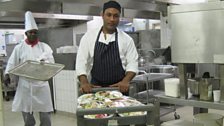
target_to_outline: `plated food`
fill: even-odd
[[[78,103],[81,104],[85,104],[91,102],[93,100],[94,100],[95,97],[94,94],[92,94],[88,93],[90,94],[85,94],[81,95],[78,99]]]
[[[95,114],[93,115],[84,115],[84,118],[92,119],[96,119],[109,118],[113,116],[114,115],[104,114]]]
[[[93,94],[87,94],[81,95],[78,99],[78,108],[86,109],[105,108],[121,107],[134,106],[138,106],[145,105],[135,99],[127,96],[124,96],[121,92],[117,91],[100,91]],[[114,115],[102,114],[95,114],[93,115],[85,115],[84,118],[92,119],[103,118],[108,118],[113,116]],[[144,115],[147,113],[145,112],[128,112],[126,113],[120,113],[118,114],[122,117],[127,116],[133,116]]]
[[[145,111],[141,111],[139,112],[131,112],[123,113],[119,113],[119,116],[123,117],[130,116],[135,116],[146,115],[148,113]]]
[[[95,93],[95,97],[99,99],[99,100],[107,98],[108,99],[117,99],[122,98],[123,94],[121,92],[117,91],[100,91]]]
[[[78,105],[78,108],[88,109],[101,108],[105,108],[106,106],[105,102],[93,100],[94,101],[85,102],[87,103],[82,103]]]

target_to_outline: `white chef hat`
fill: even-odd
[[[31,12],[29,11],[28,10],[25,14],[25,30],[26,32],[30,30],[34,29],[38,30],[38,28],[33,16]]]

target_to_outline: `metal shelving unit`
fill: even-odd
[[[153,87],[153,82],[155,81],[159,81],[167,78],[174,77],[174,75],[169,73],[144,73],[146,74],[138,75],[133,79],[133,80],[131,84],[131,90],[132,90],[129,94],[130,96],[135,98],[142,102],[143,103],[150,103],[156,98],[155,95],[163,94],[164,92],[165,91],[158,90],[154,90]],[[175,111],[176,111],[176,105],[174,104],[167,106],[160,106],[160,117],[168,114],[172,112],[174,112],[174,116],[176,120],[177,119],[179,118],[179,114],[178,116]],[[139,83],[145,83],[146,85],[146,89],[145,91],[137,92],[137,88]],[[151,89],[149,88],[152,87]]]

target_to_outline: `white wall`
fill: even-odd
[[[55,109],[59,111],[67,112],[72,113],[76,113],[77,103],[78,92],[77,88],[78,88],[76,76],[76,74],[74,70],[63,70],[60,72],[53,78],[54,92]]]
[[[3,102],[2,89],[2,85],[1,87],[2,84],[0,82],[0,126],[4,126],[4,122],[2,121],[4,121],[3,116]]]
[[[87,23],[82,23],[84,24],[80,24],[74,27],[73,30],[73,35],[74,33],[73,38],[73,45],[76,46],[77,45],[76,42],[76,34],[81,34],[86,32],[87,30]]]

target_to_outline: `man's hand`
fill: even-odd
[[[9,85],[11,80],[10,81],[10,77],[9,74],[6,74],[4,78],[4,83],[7,87]]]
[[[115,84],[109,86],[112,87],[118,87],[120,91],[124,93],[128,92],[129,88],[129,82],[123,81],[121,81]]]
[[[92,88],[98,88],[102,86],[98,86],[88,83],[84,83],[86,84],[81,84],[80,87],[80,92],[83,93],[88,93],[92,92]]]
[[[125,76],[122,80],[122,81],[119,82],[115,84],[109,86],[112,87],[118,87],[121,92],[126,93],[128,92],[129,88],[129,82],[133,79],[136,74],[134,72],[128,71]]]

